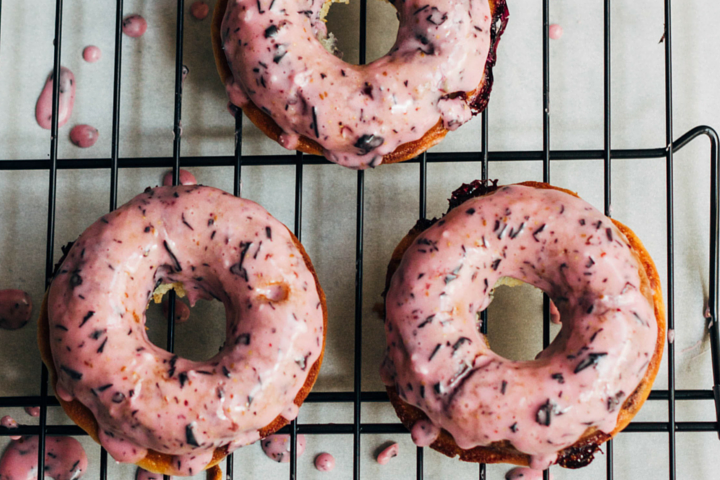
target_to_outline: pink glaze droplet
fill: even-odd
[[[56,480],[78,480],[87,470],[88,462],[86,454],[80,443],[72,437],[47,437],[45,443],[45,478],[50,477]],[[10,479],[36,480],[38,464],[38,436],[20,438],[8,446],[0,459],[0,479]]]
[[[290,450],[291,446],[290,439],[290,435],[286,434],[280,434],[278,435],[271,435],[266,438],[261,440],[261,447],[266,455],[273,460],[279,463],[288,463],[290,460]],[[297,443],[296,456],[299,457],[305,452],[306,439],[304,435],[297,435]]]
[[[5,416],[0,419],[0,426],[4,427],[8,429],[15,429],[19,428],[17,423],[12,417],[8,416]],[[13,435],[9,437],[12,440],[18,440],[22,437],[18,435]]]
[[[387,447],[378,455],[376,460],[378,464],[383,465],[387,464],[391,459],[398,456],[399,452],[399,446],[396,442]]]
[[[190,309],[188,305],[176,298],[175,303],[175,323],[184,323],[189,319],[190,315]],[[162,307],[163,315],[167,317],[169,310],[169,299],[163,299]]]
[[[549,27],[549,38],[555,40],[557,40],[561,38],[563,34],[563,27],[558,24],[551,24]]]
[[[64,126],[70,118],[74,104],[76,87],[74,74],[68,68],[60,67],[60,77],[58,111],[58,128]],[[52,124],[53,90],[53,74],[51,73],[48,77],[36,104],[36,121],[41,128],[50,129]]]
[[[201,20],[205,19],[209,13],[209,7],[206,2],[202,1],[197,1],[192,4],[190,8],[190,12],[196,19]]]
[[[140,467],[138,467],[136,471],[135,480],[163,480],[163,475],[150,472]],[[172,480],[173,476],[170,476],[169,479]]]
[[[146,32],[147,28],[147,21],[141,16],[137,14],[132,14],[134,15],[130,15],[123,20],[122,26],[123,32],[130,37],[137,38],[141,36]]]
[[[429,446],[436,440],[439,435],[440,431],[438,427],[428,420],[418,420],[413,426],[411,430],[411,436],[412,440],[417,446],[424,447]]]
[[[32,302],[30,297],[25,291],[14,289],[0,290],[0,328],[8,330],[16,330],[26,325],[30,321],[32,310]]]
[[[39,417],[40,415],[40,407],[38,406],[33,406],[31,407],[24,407],[25,412],[29,415],[33,417]]]
[[[197,181],[194,175],[188,171],[180,168],[179,177],[179,181],[181,185],[197,185]],[[173,172],[169,171],[164,175],[163,180],[163,186],[173,186]]]
[[[333,470],[335,466],[335,460],[333,456],[329,453],[325,452],[318,455],[315,459],[314,463],[317,470],[324,472],[328,472]]]
[[[86,62],[90,63],[94,63],[100,60],[102,56],[102,52],[99,47],[92,45],[88,45],[90,46],[85,47],[83,51],[83,58]]]
[[[516,467],[506,473],[505,478],[507,480],[543,480],[543,471],[539,470],[535,470],[525,467]],[[552,472],[548,477],[552,480],[553,478]]]
[[[83,124],[74,126],[70,133],[70,139],[73,144],[81,148],[88,148],[92,146],[97,142],[99,135],[99,131],[90,125]]]

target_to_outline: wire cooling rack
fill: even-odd
[[[664,0],[665,26],[665,146],[659,148],[611,150],[611,0],[604,0],[604,148],[600,150],[550,150],[549,91],[549,0],[542,1],[543,84],[543,149],[539,151],[488,151],[488,110],[482,113],[481,152],[427,153],[410,161],[419,165],[419,218],[426,217],[427,164],[434,162],[478,162],[483,179],[488,179],[488,163],[496,161],[543,161],[543,182],[551,182],[551,161],[576,160],[604,160],[604,206],[606,215],[611,215],[611,168],[613,159],[634,159],[665,158],[666,171],[667,291],[667,328],[674,329],[673,155],[701,135],[710,140],[710,229],[708,310],[712,360],[713,388],[706,390],[675,390],[675,348],[673,343],[667,344],[668,390],[652,390],[649,400],[668,402],[668,419],[662,422],[632,422],[623,432],[667,432],[669,468],[668,479],[676,479],[676,432],[720,432],[720,330],[718,326],[718,240],[720,232],[720,217],[718,209],[718,135],[711,127],[697,126],[673,141],[671,0]],[[124,168],[172,167],[174,184],[178,184],[180,167],[234,166],[234,194],[239,195],[243,165],[295,165],[295,198],[294,233],[301,240],[302,220],[303,165],[330,164],[324,158],[298,153],[294,156],[250,156],[242,154],[242,111],[235,115],[235,156],[181,157],[181,125],[184,1],[177,0],[173,157],[119,158],[119,130],[122,54],[123,0],[116,1],[112,144],[110,159],[57,159],[59,81],[54,83],[52,121],[49,160],[0,160],[0,170],[41,170],[49,172],[46,259],[46,286],[52,275],[56,210],[56,182],[58,169],[89,169],[106,168],[110,170],[109,210],[117,208],[118,170]],[[297,470],[296,451],[298,434],[344,434],[353,436],[353,477],[360,480],[360,447],[362,434],[399,434],[408,432],[401,424],[362,423],[361,404],[372,402],[389,402],[386,392],[362,392],[361,384],[362,313],[364,198],[364,171],[357,172],[356,235],[354,389],[347,392],[311,393],[306,401],[313,403],[353,403],[353,424],[299,424],[295,421],[280,431],[291,435],[290,479],[296,479]],[[48,371],[42,365],[40,396],[0,397],[0,407],[40,406],[39,425],[10,430],[0,427],[0,436],[15,434],[39,436],[38,471],[44,471],[45,435],[86,435],[78,426],[47,425],[47,407],[60,405],[54,396],[48,396]],[[715,401],[716,421],[676,422],[675,417],[675,401],[702,401]],[[63,0],[56,0],[53,75],[58,78],[62,46]],[[362,65],[366,59],[367,0],[360,0],[359,60]],[[550,343],[549,304],[545,296],[543,339],[544,347]],[[613,441],[606,444],[606,478],[613,479]],[[423,479],[423,448],[416,448],[416,478]],[[167,348],[172,352],[174,343],[174,322],[169,320],[167,333]],[[107,479],[107,452],[101,450],[100,480]],[[225,467],[226,479],[233,480],[233,456],[229,455]],[[478,474],[481,480],[486,478],[485,465],[480,464]],[[174,302],[170,301],[169,319],[174,317]],[[483,328],[487,328],[487,312],[483,312]],[[2,0],[0,0],[0,29],[2,25]]]

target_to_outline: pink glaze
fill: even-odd
[[[81,444],[72,437],[46,437],[45,444],[45,478],[51,477],[55,480],[78,480],[87,470],[88,462],[86,454]],[[38,458],[38,436],[25,437],[13,442],[8,446],[0,459],[0,478],[10,480],[37,480]]]
[[[174,319],[175,323],[184,323],[189,319],[190,315],[190,308],[182,301],[176,298],[175,303]],[[162,301],[162,311],[165,318],[169,313],[169,301],[167,298]]]
[[[377,463],[381,465],[385,465],[393,458],[398,456],[399,452],[399,446],[396,442],[383,449],[378,455],[376,459]]]
[[[259,430],[280,415],[291,421],[299,412],[293,401],[322,350],[323,311],[315,281],[286,227],[255,203],[206,186],[150,187],[114,212],[105,215],[88,228],[74,244],[52,282],[47,299],[53,358],[58,374],[57,393],[63,399],[77,399],[92,411],[99,424],[99,441],[117,461],[133,463],[144,457],[149,449],[174,456],[172,475],[193,475],[209,464],[216,446],[232,450],[260,439]],[[146,305],[157,283],[182,283],[192,306],[199,298],[222,300],[227,313],[226,341],[219,354],[204,362],[189,361],[151,344],[144,329]],[[265,294],[278,286],[284,296],[272,300]]]
[[[89,125],[81,124],[83,125],[77,125],[70,131],[70,139],[73,144],[81,148],[88,148],[92,146],[97,142],[99,135],[98,130]]]
[[[58,128],[64,126],[71,116],[74,104],[76,87],[74,74],[67,68],[61,66],[60,73],[59,100],[58,107]],[[44,87],[36,103],[36,120],[39,126],[44,129],[51,129],[52,120],[53,94],[53,73],[48,76]]]
[[[16,421],[11,417],[9,416],[5,416],[0,419],[0,426],[9,429],[17,429],[18,425]],[[18,440],[22,437],[18,435],[11,435],[9,438],[12,440]]]
[[[94,63],[100,60],[102,56],[102,52],[100,48],[93,45],[91,45],[84,48],[83,53],[83,58],[86,62],[90,63]]]
[[[399,145],[419,139],[441,119],[446,129],[453,130],[470,119],[472,114],[464,98],[466,93],[475,91],[482,78],[490,45],[491,13],[487,0],[472,2],[457,0],[429,0],[421,2],[395,2],[400,22],[396,43],[387,55],[365,66],[348,64],[325,50],[318,39],[327,37],[326,25],[319,17],[324,0],[311,0],[302,4],[289,0],[240,0],[229,3],[222,25],[222,39],[226,56],[234,77],[226,85],[230,101],[239,107],[251,102],[271,116],[284,132],[281,144],[290,149],[295,148],[300,135],[319,142],[328,160],[351,168],[362,169],[379,165],[383,155],[393,152]],[[461,92],[460,96],[454,99],[449,96]]]
[[[649,290],[640,292],[639,264],[625,237],[610,220],[585,201],[556,190],[542,190],[520,185],[502,186],[493,194],[468,200],[423,232],[408,249],[392,279],[386,299],[386,331],[388,347],[382,378],[395,387],[403,400],[422,409],[436,426],[447,430],[462,449],[506,440],[531,457],[531,467],[542,470],[555,461],[558,451],[575,443],[590,426],[607,433],[614,429],[622,402],[636,389],[654,352],[658,332]],[[491,301],[489,294],[498,279],[503,276],[512,277],[540,288],[552,298],[563,318],[562,329],[551,345],[534,361],[511,361],[490,351],[477,327],[479,315]]]
[[[329,453],[324,452],[318,455],[315,459],[314,464],[317,470],[324,472],[328,472],[333,470],[335,466],[335,458]]]
[[[163,480],[164,478],[163,474],[158,474],[150,472],[140,467],[138,467],[136,471],[135,480]],[[170,480],[174,477],[169,477]]]
[[[525,467],[516,467],[506,473],[505,480],[543,480],[543,470],[535,470]],[[551,472],[548,477],[551,480],[554,478]]]
[[[28,323],[31,317],[32,311],[32,302],[29,294],[21,290],[15,289],[9,289],[5,290],[0,290],[0,329],[13,330],[20,329]]]
[[[192,16],[199,20],[204,20],[208,16],[209,12],[209,7],[206,2],[202,1],[195,1],[190,7],[190,12]]]
[[[179,176],[179,180],[181,185],[197,185],[197,181],[194,175],[190,172],[184,169],[180,169]],[[172,186],[173,182],[173,174],[172,170],[167,172],[163,177],[163,186]]]
[[[141,16],[137,14],[127,16],[122,23],[122,27],[123,33],[130,37],[137,38],[142,36],[146,32],[147,28],[147,21]]]
[[[33,417],[39,417],[40,415],[40,407],[36,406],[32,407],[24,407],[25,412],[29,415]]]
[[[279,463],[288,463],[290,460],[291,440],[290,435],[284,434],[280,434],[276,435],[271,435],[265,438],[261,442],[261,447],[266,456]],[[297,435],[296,456],[299,457],[304,453],[306,445],[306,439],[304,435]]]
[[[549,38],[555,40],[557,40],[561,38],[563,34],[563,27],[557,24],[551,24],[549,27]]]

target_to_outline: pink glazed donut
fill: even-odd
[[[221,0],[216,3],[213,25],[213,45],[217,64],[231,103],[239,107],[263,132],[286,148],[324,156],[333,162],[356,170],[411,159],[440,141],[449,130],[454,130],[485,108],[490,94],[496,47],[508,18],[505,0],[419,0],[391,2],[396,9],[400,24],[395,44],[387,55],[367,65],[351,65],[328,52],[323,44],[330,42],[324,17],[333,0],[312,0],[299,3],[293,0]]]
[[[295,418],[318,373],[324,348],[326,313],[324,297],[307,254],[288,229],[257,204],[211,187],[192,186],[150,188],[123,206],[95,221],[73,244],[52,281],[41,317],[40,348],[53,376],[55,390],[69,416],[105,447],[117,461],[137,464],[146,470],[171,475],[192,475],[215,464],[233,450],[267,436]],[[202,363],[185,359],[151,344],[145,331],[145,313],[148,301],[164,289],[171,284],[193,304],[199,299],[222,301],[227,313],[226,340],[218,355]]]
[[[590,462],[597,447],[628,424],[649,394],[662,357],[665,324],[659,276],[647,251],[629,228],[605,216],[571,192],[537,182],[497,187],[475,182],[453,193],[450,211],[440,220],[419,222],[396,248],[388,270],[388,287],[385,299],[387,352],[380,372],[394,407],[418,444],[429,445],[441,452],[467,461],[491,463],[508,462],[543,470],[555,462],[574,469]],[[480,313],[490,304],[494,285],[505,276],[533,285],[547,293],[559,310],[562,327],[555,340],[532,361],[512,361],[493,353],[480,329]]]

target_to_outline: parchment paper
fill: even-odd
[[[306,166],[303,175],[303,242],[313,260],[328,299],[330,322],[325,362],[314,391],[351,391],[353,380],[356,173],[338,166]],[[708,290],[709,143],[701,138],[675,154],[675,308],[678,388],[709,389],[712,385],[709,346],[703,312]],[[612,148],[656,148],[665,146],[664,79],[663,4],[656,0],[612,3]],[[150,25],[142,39],[123,38],[120,154],[124,157],[171,156],[172,148],[176,6],[171,0],[125,0],[125,14],[141,13]],[[603,145],[603,3],[562,0],[551,2],[551,22],[564,26],[564,37],[551,42],[551,149],[601,149]],[[50,133],[35,125],[34,104],[52,67],[55,2],[3,1],[0,49],[0,159],[49,159]],[[72,119],[59,133],[59,158],[109,158],[111,139],[115,3],[80,0],[65,3],[61,62],[75,73],[78,91]],[[540,1],[509,0],[510,21],[500,44],[489,111],[490,150],[495,151],[542,150],[542,14]],[[372,307],[381,300],[386,264],[395,245],[415,222],[418,209],[418,166],[399,164],[366,172],[362,382],[364,391],[382,390],[377,372],[384,348],[382,324]],[[673,8],[674,138],[698,124],[720,127],[720,96],[716,87],[720,69],[720,3],[684,0]],[[0,171],[0,288],[20,288],[29,292],[38,307],[43,297],[48,176],[44,171]],[[215,71],[210,42],[210,19],[198,21],[185,12],[184,62],[190,69],[183,95],[183,155],[232,155],[234,122],[225,109],[227,98]],[[615,160],[612,165],[612,214],[635,231],[652,254],[667,288],[665,160]],[[515,359],[531,359],[541,348],[541,293],[527,286],[514,289],[500,288],[490,309],[490,342],[499,353]],[[73,239],[108,208],[110,177],[108,170],[60,171],[58,177],[55,258],[59,258],[61,245]],[[0,395],[39,395],[40,364],[34,322],[19,331],[0,331]],[[615,478],[667,478],[668,434],[626,433],[615,441]],[[415,449],[408,435],[362,435],[362,478],[414,479]],[[292,229],[294,202],[294,167],[243,167],[243,195],[260,203]],[[307,451],[298,461],[299,479],[352,478],[352,435],[308,436]],[[192,311],[191,321],[177,327],[177,352],[192,358],[208,358],[223,341],[224,317],[220,305],[203,302]],[[677,478],[720,478],[716,468],[720,442],[713,433],[677,433]],[[603,204],[603,170],[601,161],[552,162],[551,183],[575,190],[600,209]],[[428,166],[428,215],[439,215],[446,210],[446,200],[453,188],[481,176],[480,163],[448,163]],[[368,0],[368,61],[382,56],[392,44],[398,24],[390,4]],[[332,7],[328,23],[348,61],[357,62],[359,1]],[[240,449],[235,456],[235,478],[287,478],[288,467],[268,460],[257,444]],[[478,478],[478,468],[425,449],[425,478]],[[146,187],[160,183],[163,169],[122,169],[119,178],[119,203],[124,203]],[[300,423],[352,423],[352,404],[307,404],[300,410]],[[492,162],[489,175],[503,183],[542,179],[541,162]],[[450,135],[434,151],[479,151],[482,125],[479,117]],[[264,137],[254,126],[244,125],[243,152],[251,155],[291,154]],[[677,402],[677,420],[715,421],[712,401]],[[190,169],[201,183],[232,191],[232,168]],[[101,131],[95,147],[83,150],[72,145],[67,135],[74,124],[89,123]],[[601,454],[592,465],[578,472],[553,467],[555,479],[605,479],[605,457]],[[364,404],[363,422],[398,422],[389,404]],[[401,454],[384,467],[373,460],[377,449],[389,441],[399,441]],[[647,402],[637,421],[666,421],[667,403]],[[85,479],[98,477],[100,448],[87,437],[80,438],[91,460]],[[311,464],[315,456],[326,450],[336,457],[337,467],[331,474],[317,472]],[[152,340],[164,346],[164,322],[154,308],[148,322]],[[103,60],[92,65],[82,61],[82,49],[91,43],[103,49]],[[134,478],[134,466],[110,464],[110,479]],[[25,424],[37,422],[19,409],[0,409]],[[49,424],[70,423],[59,408],[50,408]],[[488,479],[502,479],[509,466],[488,466]],[[664,361],[655,388],[667,389],[667,369]],[[9,440],[0,437],[0,450]]]

